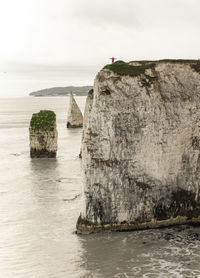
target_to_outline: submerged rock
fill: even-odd
[[[106,230],[122,231],[167,226],[188,223],[200,223],[200,103],[200,62],[195,60],[164,60],[155,62],[137,61],[131,64],[123,63],[115,63],[107,66],[97,74],[94,84],[94,90],[92,97],[88,96],[84,121],[82,148],[82,159],[84,178],[85,205],[77,223],[77,233],[85,233]]]
[[[78,128],[83,126],[83,117],[81,111],[78,106],[74,98],[72,93],[70,93],[70,101],[68,113],[67,124],[67,128]]]
[[[57,147],[57,137],[58,135],[56,127],[56,114],[52,111],[44,110],[42,110],[38,113],[36,113],[32,115],[32,119],[31,119],[29,131],[30,141],[30,155],[32,158],[36,157],[40,158],[41,157],[56,157]]]

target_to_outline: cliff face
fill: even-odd
[[[85,206],[77,222],[77,232],[91,232],[101,230],[131,230],[143,228],[165,226],[177,223],[200,222],[200,137],[200,65],[198,61],[181,61],[134,62],[127,64],[123,63],[108,65],[97,74],[94,84],[94,94],[88,98],[85,114],[82,149],[85,199]]]
[[[46,157],[50,158],[52,157],[56,157],[57,149],[57,139],[58,135],[56,125],[56,116],[54,112],[46,110],[43,110],[38,113],[32,115],[32,119],[31,119],[29,131],[30,141],[30,155],[32,158],[36,157],[38,158],[42,157]]]

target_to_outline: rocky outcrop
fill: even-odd
[[[67,128],[78,128],[83,126],[83,117],[81,112],[74,98],[72,93],[70,93],[70,102],[68,112],[67,124]]]
[[[88,96],[84,121],[82,151],[82,158],[84,178],[85,205],[77,223],[77,232],[84,233],[106,230],[130,230],[159,227],[187,223],[200,223],[200,83],[200,62],[195,60],[165,60],[153,62],[137,61],[129,63],[115,63],[107,66],[97,74],[94,84],[94,91],[92,96]]]
[[[42,157],[46,157],[51,158],[56,157],[57,149],[57,139],[58,135],[56,127],[56,116],[54,112],[46,110],[43,110],[38,113],[33,114],[32,117],[30,124],[29,132],[30,140],[30,155],[33,159],[35,157],[39,158]]]
[[[91,109],[93,101],[93,96],[94,90],[92,89],[88,91],[88,95],[86,99],[85,107],[84,112],[84,118],[85,126],[87,126],[88,122],[87,122],[89,118],[89,113]],[[84,129],[83,129],[81,141],[81,147],[79,155],[79,158],[82,158],[82,149],[83,141],[85,134],[85,133]]]

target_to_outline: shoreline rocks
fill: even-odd
[[[52,111],[46,110],[42,110],[38,113],[33,114],[30,123],[29,131],[30,143],[30,154],[31,158],[43,158],[45,157],[50,158],[54,158],[56,157],[57,149],[57,140],[58,134],[56,126],[56,114]]]
[[[84,193],[85,203],[76,226],[78,233],[89,233],[99,231],[122,231],[162,227],[187,223],[200,224],[200,109],[200,62],[196,60],[164,60],[162,61],[137,61],[129,63],[114,63],[105,67],[97,75],[95,79],[93,96],[86,102],[82,144],[82,164],[84,176]]]
[[[72,93],[71,91],[70,96],[70,102],[68,111],[67,124],[67,128],[78,128],[83,127],[83,117],[81,111],[76,102]]]

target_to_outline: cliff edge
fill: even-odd
[[[105,66],[96,76],[94,84],[94,89],[88,96],[85,111],[82,146],[82,158],[84,179],[85,205],[77,222],[77,232],[84,233],[106,230],[131,230],[157,227],[188,223],[200,223],[200,92],[200,62],[196,60],[163,60],[161,61],[135,61],[128,63],[120,62]]]

